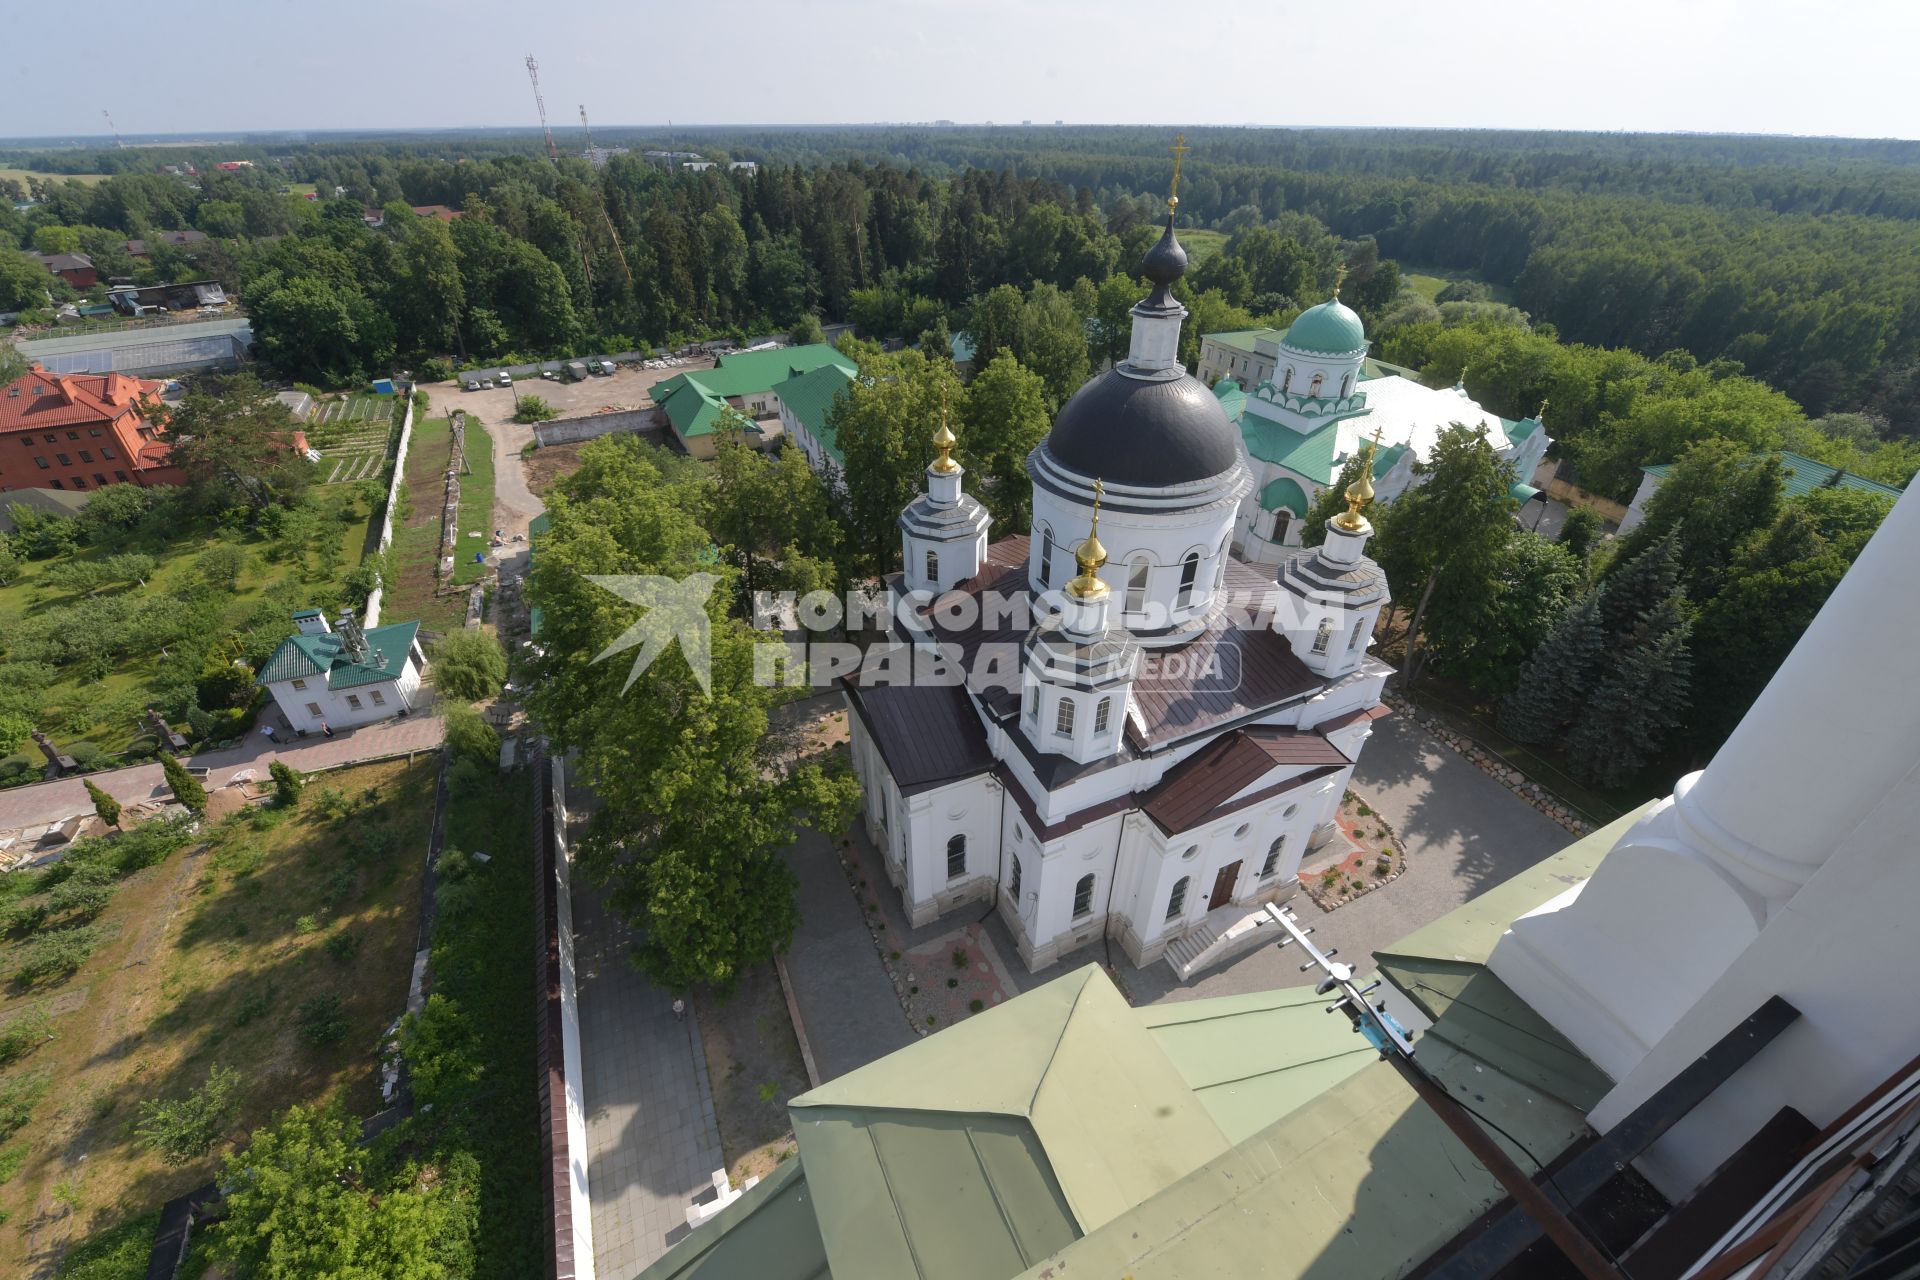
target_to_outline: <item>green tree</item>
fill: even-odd
[[[0,753],[10,753],[29,741],[35,726],[32,720],[27,716],[14,711],[0,711]]]
[[[269,764],[269,773],[275,788],[276,802],[283,807],[290,807],[296,804],[304,788],[305,779],[299,772],[277,758]]]
[[[172,754],[164,752],[159,756],[166,782],[175,799],[196,816],[203,816],[206,810],[208,799],[204,786]]]
[[[119,825],[122,807],[118,801],[90,779],[82,779],[96,814],[107,827],[115,827]]]
[[[1003,284],[995,287],[973,301],[968,311],[966,331],[974,346],[974,366],[983,369],[1004,348],[1018,350],[1023,301],[1019,290],[1011,285]]]
[[[1090,358],[1094,369],[1118,363],[1128,354],[1131,338],[1131,308],[1147,296],[1148,288],[1143,282],[1125,275],[1113,275],[1099,283],[1093,292],[1089,338]]]
[[[1461,651],[1471,644],[1474,631],[1489,621],[1500,592],[1499,561],[1513,528],[1512,469],[1495,454],[1484,432],[1455,424],[1439,433],[1426,461],[1415,464],[1415,483],[1386,508],[1373,554],[1388,575],[1396,602],[1413,601],[1402,680],[1411,683],[1421,668],[1420,641],[1424,636],[1440,652]]]
[[[835,588],[839,575],[834,566],[840,535],[825,483],[813,472],[801,450],[784,442],[770,455],[730,439],[719,444],[710,474],[712,482],[704,520],[716,539],[727,546],[741,571],[741,590],[747,597],[758,591],[806,591],[818,586]]]
[[[1494,562],[1495,591],[1484,625],[1451,636],[1451,646],[1442,652],[1436,643],[1434,661],[1450,675],[1487,694],[1501,694],[1517,685],[1524,663],[1551,632],[1583,585],[1583,568],[1579,560],[1561,546],[1529,532],[1513,530]]]
[[[959,434],[961,451],[975,469],[976,496],[983,499],[1002,530],[1025,529],[1031,519],[1031,486],[1025,469],[1026,458],[1051,428],[1046,385],[1036,373],[1024,367],[1012,353],[1004,351],[978,372],[966,390]]]
[[[1044,282],[1034,285],[1022,304],[1012,346],[1022,365],[1037,374],[1045,384],[1051,404],[1059,406],[1087,381],[1089,355],[1086,318],[1075,306],[1070,296],[1053,284]],[[979,362],[982,356],[976,355],[976,367],[983,367]]]
[[[72,254],[81,252],[83,247],[80,231],[77,227],[54,225],[42,225],[33,232],[33,244],[36,251],[45,255]]]
[[[1736,547],[1756,531],[1772,526],[1782,508],[1785,471],[1776,458],[1752,455],[1734,441],[1715,438],[1696,443],[1683,454],[1645,504],[1645,519],[1621,541],[1620,556],[1624,562],[1669,536],[1676,540],[1675,557],[1690,598],[1706,600],[1719,590]]]
[[[240,374],[226,380],[216,391],[193,389],[167,416],[172,463],[184,473],[195,504],[205,511],[244,506],[259,512],[272,505],[292,506],[312,478],[313,465],[293,450],[293,432],[299,427],[286,407],[252,375]]]
[[[1606,643],[1601,624],[1601,606],[1605,585],[1593,587],[1567,610],[1522,666],[1517,685],[1500,703],[1499,728],[1520,742],[1537,744],[1556,741],[1578,712],[1591,688]]]
[[[210,1068],[205,1083],[183,1098],[142,1101],[134,1130],[142,1145],[154,1150],[168,1167],[176,1168],[208,1154],[232,1124],[239,1110],[239,1073],[230,1067],[217,1064]]]
[[[1688,643],[1692,626],[1684,595],[1676,589],[1656,607],[1642,615],[1622,646],[1607,655],[1605,671],[1567,737],[1568,762],[1577,777],[1604,787],[1619,787],[1632,778],[1662,750],[1673,731],[1685,722],[1690,700],[1692,661]]]
[[[892,571],[899,555],[898,516],[921,489],[925,468],[935,455],[931,443],[943,404],[964,418],[966,393],[946,361],[928,361],[921,353],[909,349],[863,360],[860,379],[829,410],[829,421],[845,461],[846,496],[841,519],[847,534],[848,570],[858,577]],[[963,439],[960,452],[964,463],[969,445]]]
[[[438,689],[449,697],[468,702],[493,698],[500,693],[506,678],[508,666],[507,656],[496,636],[479,627],[449,633],[436,643],[430,655],[429,675]]]
[[[794,322],[788,338],[795,345],[807,345],[823,343],[825,339],[824,329],[818,317],[809,312],[804,314]]]
[[[1603,530],[1603,520],[1597,512],[1588,507],[1574,507],[1569,511],[1558,536],[1558,542],[1573,555],[1584,560],[1600,537]]]

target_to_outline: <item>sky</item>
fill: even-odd
[[[596,125],[907,122],[915,121],[1408,126],[1823,134],[1920,139],[1920,95],[1912,92],[1911,51],[1920,40],[1920,5],[1910,0],[1475,0],[1471,3],[1327,0],[739,0],[565,0],[512,4],[491,0],[88,0],[76,20],[123,51],[164,46],[170,70],[158,75],[81,75],[60,55],[13,60],[0,113],[0,136],[104,135],[103,108],[126,134],[537,125],[524,57],[536,56],[551,122],[576,128],[582,102]],[[26,0],[0,0],[0,24],[23,28]]]

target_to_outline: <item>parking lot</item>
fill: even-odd
[[[464,391],[459,380],[425,385],[437,413],[458,408],[492,425],[509,421],[514,413],[516,395],[538,395],[554,408],[558,417],[573,417],[609,410],[645,408],[653,404],[650,391],[655,384],[689,370],[714,367],[712,358],[699,358],[670,369],[641,369],[622,365],[611,376],[593,376],[579,382],[516,376],[512,389],[494,385],[482,391]]]

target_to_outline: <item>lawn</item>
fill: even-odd
[[[443,481],[450,457],[450,438],[447,418],[431,418],[415,422],[404,477],[404,495],[396,513],[394,539],[388,554],[389,580],[382,616],[393,621],[420,621],[425,629],[441,633],[459,629],[464,623],[466,607],[464,594],[435,595],[435,571],[440,541]]]
[[[457,544],[454,583],[469,584],[492,572],[489,564],[473,562],[474,552],[488,552],[493,528],[494,468],[491,437],[478,419],[469,414],[466,420],[464,457],[467,469],[460,478],[459,519],[460,536]],[[481,536],[477,539],[468,535],[478,532]]]
[[[213,527],[205,521],[184,529],[169,518],[150,521],[110,548],[86,544],[46,559],[23,560],[17,574],[0,591],[0,710],[24,713],[68,751],[81,755],[123,752],[145,736],[136,719],[149,704],[199,677],[201,657],[230,642],[238,653],[270,646],[292,630],[291,612],[308,606],[332,609],[342,602],[346,577],[364,558],[381,494],[377,483],[311,487],[299,506],[280,519],[279,535]],[[109,562],[116,555],[144,555],[154,562],[144,578],[90,587],[59,584],[77,568]],[[39,761],[36,753],[0,759],[0,780],[20,772],[16,760]]]
[[[1450,283],[1462,281],[1484,283],[1489,290],[1492,300],[1503,303],[1512,303],[1512,291],[1507,287],[1485,281],[1474,272],[1448,268],[1425,266],[1410,266],[1403,264],[1401,268],[1401,279],[1403,283],[1429,302],[1434,301],[1438,293]]]
[[[18,168],[0,168],[0,180],[10,179],[20,182],[23,186],[35,180],[52,181],[76,181],[90,185],[105,181],[109,175],[99,174],[54,174]]]
[[[1223,232],[1199,229],[1181,229],[1177,233],[1182,246],[1188,254],[1190,270],[1196,270],[1223,249],[1229,237]]]
[[[54,873],[13,873],[0,883],[0,894],[13,909],[58,900],[62,885],[39,889],[53,875],[68,874],[67,888],[104,878],[111,895],[89,924],[80,913],[50,919],[29,935],[16,929],[0,941],[0,973],[16,975],[54,924],[90,931],[97,943],[75,972],[0,986],[0,1054],[7,1028],[46,1016],[47,1032],[0,1074],[0,1095],[39,1100],[0,1146],[0,1211],[11,1229],[0,1229],[0,1274],[28,1274],[88,1234],[149,1213],[166,1200],[211,1179],[224,1152],[289,1104],[339,1095],[356,1116],[379,1110],[376,1046],[404,1006],[417,938],[419,900],[438,758],[367,766],[316,777],[293,810],[242,809],[214,825],[203,844],[191,837],[154,864],[117,879],[89,875],[125,856],[126,839],[103,843]],[[211,1152],[171,1169],[133,1131],[143,1102],[182,1098],[217,1065],[238,1071],[237,1110]]]

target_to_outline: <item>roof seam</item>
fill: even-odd
[[[1014,1249],[1022,1261],[1023,1266],[1031,1267],[1035,1261],[1028,1253],[1008,1212],[999,1190],[980,1152],[972,1128],[962,1128],[970,1152],[979,1168],[982,1181]]]
[[[1080,1001],[1084,998],[1090,984],[1084,981],[1075,993],[1073,1001],[1061,1023],[1055,1042],[1039,1074],[1023,1114],[1030,1119],[1040,1091],[1043,1087],[1063,1043],[1068,1029],[1077,1013]],[[1045,1145],[1043,1140],[1041,1144],[1044,1151]]]
[[[903,1207],[893,1187],[885,1158],[870,1125],[860,1125],[860,1132],[869,1144],[874,1154],[875,1162],[893,1209],[895,1219],[899,1226],[901,1237],[915,1269],[915,1275],[921,1280],[925,1280],[926,1270],[918,1256]]]
[[[1289,1071],[1333,1061],[1360,1053],[1375,1053],[1371,1047],[1363,1043],[1358,1047],[1317,1058],[1291,1062],[1285,1065],[1221,1080],[1188,1085],[1195,1092],[1205,1089],[1221,1088],[1257,1079],[1283,1074]]]

